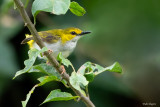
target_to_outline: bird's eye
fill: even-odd
[[[72,35],[76,35],[76,32],[72,31],[71,33]]]

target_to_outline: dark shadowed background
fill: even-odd
[[[123,73],[121,74],[106,72],[99,75],[95,79],[89,86],[90,98],[97,107],[138,107],[150,105],[158,107],[160,106],[160,84],[159,86],[160,78],[160,34],[160,1],[156,0],[81,0],[77,0],[77,2],[86,9],[87,13],[82,17],[74,16],[69,10],[66,15],[56,16],[49,13],[41,12],[37,17],[37,22],[36,27],[38,31],[53,29],[58,28],[77,27],[85,31],[92,31],[92,33],[84,37],[79,41],[75,50],[68,58],[72,62],[77,70],[81,65],[87,61],[91,61],[107,67],[117,60],[122,65],[123,69]],[[23,21],[16,10],[13,10],[13,4],[12,0],[1,0],[0,3],[0,107],[21,107],[21,101],[25,99],[28,92],[38,82],[36,79],[36,73],[29,74],[25,74],[13,80],[12,79],[16,71],[24,68],[23,61],[28,58],[27,52],[28,50],[28,45],[20,45],[20,43],[25,37],[24,35],[30,31],[24,26]],[[40,103],[42,103],[51,90],[60,88],[64,91],[72,92],[68,89],[66,89],[62,84],[55,82],[43,86],[36,89],[30,100],[29,99],[28,107],[38,107]],[[77,103],[72,100],[65,102],[53,102],[42,105],[42,107],[84,107],[85,105],[81,102]],[[30,12],[31,4],[32,0],[31,0],[27,10],[30,17],[33,21],[33,18]]]

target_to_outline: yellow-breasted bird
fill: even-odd
[[[62,29],[56,29],[45,31],[38,32],[38,33],[45,45],[49,50],[53,51],[54,58],[55,56],[56,58],[60,51],[61,53],[62,51],[62,54],[65,58],[69,56],[76,46],[77,42],[82,36],[83,35],[91,33],[92,32],[87,31],[85,32],[77,28],[71,27],[72,28]],[[26,34],[26,38],[20,43],[23,44],[28,43],[28,44],[31,50],[33,48],[40,49],[38,45],[35,42],[32,35]]]

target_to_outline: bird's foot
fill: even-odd
[[[62,70],[61,75],[65,72],[66,72],[65,68],[62,64],[60,67]]]
[[[48,49],[48,53],[51,54],[53,51],[50,49]]]

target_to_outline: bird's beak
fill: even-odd
[[[91,33],[90,31],[83,31],[85,32],[81,32],[81,34],[79,34],[79,36]]]

